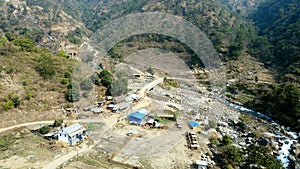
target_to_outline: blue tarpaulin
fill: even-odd
[[[193,121],[192,121],[188,123],[191,128],[193,128],[201,125],[197,122]]]

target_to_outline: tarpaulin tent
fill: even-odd
[[[191,129],[192,128],[200,126],[200,125],[198,122],[192,121],[188,123]]]

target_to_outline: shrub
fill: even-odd
[[[89,92],[85,91],[84,93],[83,91],[82,97],[84,98],[88,98],[89,96]]]
[[[112,82],[110,87],[109,92],[114,96],[119,96],[127,92],[128,90],[128,80],[124,78],[123,79],[119,79]]]
[[[101,84],[104,86],[109,87],[111,85],[112,81],[112,76],[109,71],[105,70],[101,71],[103,72],[99,72],[101,73],[98,75],[101,80]]]
[[[80,88],[83,90],[89,91],[92,90],[93,86],[92,82],[89,78],[87,79],[82,80],[80,84]]]
[[[226,135],[224,137],[223,135],[222,141],[223,145],[228,145],[232,143],[232,140],[230,136]]]
[[[61,50],[59,51],[58,51],[57,55],[61,57],[67,57],[68,56],[66,52]]]
[[[3,109],[5,110],[9,110],[14,108],[14,104],[12,100],[9,100],[3,104]]]
[[[10,94],[7,100],[8,101],[3,104],[3,109],[5,110],[14,109],[12,108],[17,108],[20,104],[21,102],[18,96],[11,94]]]
[[[47,134],[51,129],[51,127],[49,126],[44,126],[38,129],[38,131],[39,133],[43,134]]]
[[[100,85],[100,80],[99,76],[93,75],[91,75],[90,78],[93,84],[98,85]]]
[[[77,83],[71,82],[68,86],[67,88],[70,89],[79,89],[79,85]]]
[[[75,88],[71,89],[68,89],[66,95],[66,100],[69,102],[76,102],[80,100],[80,93],[78,89],[79,88]]]
[[[61,81],[61,84],[65,84],[64,85],[69,83],[69,80],[67,78],[63,78]]]
[[[39,65],[36,68],[36,69],[40,75],[41,76],[45,79],[49,79],[53,77],[56,73],[53,61],[54,60],[50,57],[52,56],[45,55],[41,56],[41,57],[39,61]]]
[[[54,127],[60,127],[63,123],[63,119],[58,119],[54,121],[53,126]]]
[[[65,71],[64,77],[67,78],[71,78],[71,74],[68,70],[66,73]]]
[[[19,107],[19,106],[21,102],[18,96],[13,96],[11,99],[13,103],[13,105],[15,108]]]

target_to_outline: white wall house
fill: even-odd
[[[72,125],[65,128],[61,128],[58,132],[58,140],[70,144],[68,145],[73,145],[80,141],[81,141],[87,137],[88,136],[88,132],[87,132],[86,128],[85,128],[81,125],[78,123],[76,123]]]

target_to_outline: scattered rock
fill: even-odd
[[[244,142],[240,142],[239,145],[244,147],[245,145],[246,147],[246,143]]]
[[[228,127],[228,123],[221,121],[219,121],[218,124],[219,126]]]
[[[267,132],[265,132],[264,131],[263,136],[268,138],[271,139],[275,137],[275,134]]]
[[[266,146],[265,147],[269,145],[270,143],[271,142],[267,139],[265,138],[261,138],[258,140],[258,144],[262,146]]]

